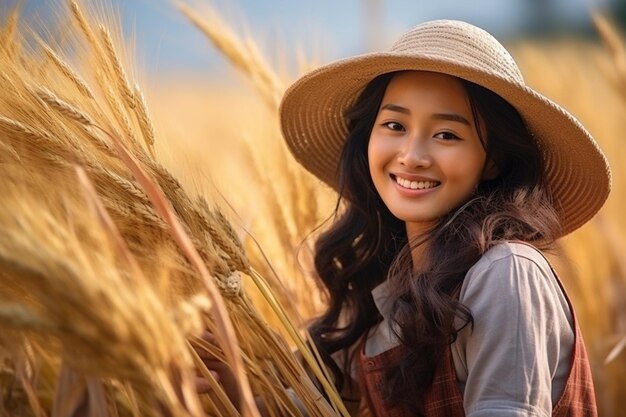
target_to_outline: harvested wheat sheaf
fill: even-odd
[[[16,11],[2,25],[0,48],[0,74],[4,88],[0,92],[0,164],[4,176],[0,199],[0,319],[4,323],[0,346],[0,377],[9,383],[0,385],[0,415],[107,416],[201,416],[203,412],[230,417],[239,414],[189,346],[216,350],[197,337],[204,328],[215,334],[220,350],[214,353],[229,364],[239,381],[243,416],[258,415],[253,396],[259,397],[271,412],[301,415],[292,393],[311,416],[347,415],[338,396],[262,278],[252,267],[232,226],[218,208],[204,199],[190,197],[180,183],[157,161],[153,146],[159,136],[152,125],[146,100],[125,69],[124,49],[115,43],[120,25],[110,17],[94,16],[92,11],[71,0],[59,14],[71,18],[62,45],[41,39],[20,25]],[[282,319],[291,340],[286,341],[268,327],[242,289],[242,276],[250,276]],[[290,349],[296,344],[327,391],[327,402]],[[212,393],[199,398],[194,389],[194,366],[199,368],[215,386]]]

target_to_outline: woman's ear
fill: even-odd
[[[486,162],[482,173],[481,180],[492,180],[496,178],[500,173],[500,170],[498,166],[494,160],[490,158],[488,158]]]

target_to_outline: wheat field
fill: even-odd
[[[138,97],[137,90],[123,79],[142,78],[132,71],[132,48],[110,27],[120,63],[128,72],[115,72],[115,54],[107,54],[113,70],[108,82],[121,88],[113,94],[95,93],[97,105],[86,99],[75,81],[57,85],[57,94],[78,106],[65,106],[65,116],[77,107],[88,112],[89,120],[72,113],[72,123],[110,122],[108,129],[138,139],[125,144],[162,186],[166,199],[185,208],[188,217],[180,216],[217,284],[250,265],[256,273],[242,273],[239,283],[246,295],[225,298],[225,315],[231,315],[253,391],[280,397],[279,407],[292,407],[278,385],[259,369],[271,354],[281,351],[278,363],[271,364],[282,379],[306,378],[281,368],[295,366],[287,355],[297,342],[270,299],[275,296],[294,326],[301,330],[323,305],[323,297],[313,283],[310,259],[312,238],[334,207],[333,194],[294,163],[282,144],[277,123],[277,106],[281,93],[294,77],[284,77],[281,69],[266,61],[255,45],[239,37],[219,15],[206,15],[179,3],[180,12],[207,37],[206,49],[217,48],[232,65],[233,78],[228,84],[201,77],[171,77],[141,87],[150,119],[142,118],[142,105],[124,104],[125,97]],[[72,278],[84,287],[83,304],[93,292],[92,283],[98,281],[100,269],[109,271],[99,294],[104,294],[119,311],[135,311],[119,318],[119,325],[133,330],[113,334],[119,348],[136,332],[139,354],[129,355],[122,349],[108,356],[105,350],[84,345],[88,358],[102,358],[102,369],[93,369],[93,364],[69,360],[63,345],[70,340],[94,340],[86,320],[81,331],[71,335],[47,332],[57,318],[38,314],[39,323],[27,313],[55,312],[61,317],[68,312],[52,307],[71,305],[53,290],[54,280],[33,279],[20,288],[10,285],[11,273],[0,274],[0,316],[14,318],[12,328],[3,329],[0,340],[0,416],[45,415],[76,415],[78,408],[60,411],[59,392],[79,385],[108,405],[108,411],[91,415],[114,416],[110,403],[116,403],[118,415],[193,415],[198,406],[235,416],[224,397],[196,404],[188,392],[176,393],[175,381],[188,382],[193,359],[184,343],[201,326],[216,328],[214,298],[200,289],[192,264],[179,260],[182,255],[157,216],[164,214],[149,207],[147,192],[118,160],[92,150],[93,144],[72,154],[70,162],[85,165],[86,178],[61,168],[54,171],[56,181],[71,182],[89,196],[90,207],[97,207],[101,199],[138,264],[139,273],[121,259],[109,223],[94,223],[82,202],[64,195],[61,202],[51,198],[45,210],[60,215],[64,206],[73,215],[72,227],[52,217],[48,223],[26,216],[19,220],[31,228],[15,229],[15,238],[32,231],[50,238],[36,247],[51,248],[48,256],[58,260],[71,253],[84,253],[72,268],[90,271]],[[577,312],[592,363],[600,416],[623,416],[622,400],[626,395],[626,352],[620,349],[626,337],[626,223],[622,207],[626,199],[625,145],[622,136],[626,128],[626,48],[619,33],[604,18],[595,17],[600,34],[599,41],[517,42],[509,46],[530,85],[571,110],[592,132],[608,156],[613,172],[613,188],[607,204],[589,224],[562,240],[553,258]],[[33,188],[24,196],[23,174],[13,172],[12,187],[2,192],[3,204],[0,216],[3,225],[14,220],[4,209],[26,213],[42,204],[35,197],[49,193],[50,178],[28,177]],[[242,267],[221,264],[226,258],[202,252],[203,248],[234,248],[217,244],[214,236],[205,237],[199,218],[229,220],[223,232],[243,245]],[[115,199],[128,199],[131,187],[145,205],[128,218],[115,211]],[[315,404],[315,389],[302,382],[300,396],[309,397],[314,415],[340,415],[331,404]],[[144,326],[163,339],[176,341],[150,356],[145,333],[132,324]],[[70,62],[90,87],[103,89],[89,62]],[[17,42],[19,31],[14,15],[3,16],[1,37]],[[155,265],[131,236],[137,239],[149,236],[161,261]],[[17,119],[22,115],[8,111],[11,91],[0,94],[0,115]],[[17,53],[4,46],[0,75],[10,76],[14,68],[5,57]],[[102,194],[103,180],[116,179],[120,194]],[[76,385],[73,368],[98,376]],[[3,152],[42,157],[35,151],[25,154],[14,143],[10,149],[3,139]],[[257,344],[273,341],[272,349],[253,356]],[[142,364],[161,376],[156,380],[138,370]],[[133,291],[138,297],[119,300],[119,291]],[[163,309],[180,312],[174,321],[163,315]],[[31,310],[6,310],[18,301]],[[65,129],[82,138],[82,129],[73,125]],[[266,280],[271,297],[257,281],[260,276]],[[105,317],[94,315],[93,319],[106,329]],[[102,177],[101,165],[116,175]],[[206,209],[195,199],[206,199],[211,207]],[[182,370],[177,380],[168,367]],[[156,278],[123,280],[129,275]],[[139,232],[134,230],[137,217],[143,225]],[[126,118],[115,111],[116,106],[125,109]],[[144,310],[132,310],[132,303],[139,303]],[[42,302],[48,296],[52,297],[50,308]],[[89,178],[97,185],[90,195]],[[55,66],[50,53],[45,65]],[[127,363],[126,372],[120,372],[120,363]],[[22,291],[39,289],[29,297]],[[45,90],[38,95],[51,101]],[[27,94],[16,87],[12,94]],[[101,251],[104,256],[93,256],[91,251]],[[13,249],[7,246],[0,259]],[[51,72],[58,78],[58,64]],[[146,322],[145,313],[155,316]]]

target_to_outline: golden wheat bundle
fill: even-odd
[[[12,363],[8,366],[35,415],[65,416],[80,415],[88,409],[91,416],[134,415],[198,415],[197,399],[190,388],[191,357],[183,337],[210,350],[196,335],[203,326],[215,334],[221,351],[215,353],[231,366],[239,380],[244,415],[257,415],[252,392],[263,400],[270,411],[301,415],[293,395],[310,416],[330,416],[346,411],[296,329],[283,314],[282,319],[293,339],[287,343],[269,329],[241,289],[241,274],[252,276],[279,315],[283,312],[259,274],[252,269],[233,228],[219,210],[201,198],[192,199],[173,176],[155,159],[153,144],[156,136],[144,98],[127,74],[115,36],[74,1],[68,1],[72,27],[59,45],[34,36],[37,46],[23,38],[31,32],[17,26],[16,18],[9,18],[2,33],[4,47],[0,49],[0,76],[5,87],[0,93],[0,163],[10,185],[2,189],[0,223],[8,231],[2,244],[1,314],[11,318],[11,327],[24,343],[1,342]],[[36,345],[38,353],[49,342],[57,349],[47,352],[47,363],[60,362],[55,382],[48,380],[34,384],[19,370],[42,361],[23,362],[25,346]],[[210,374],[203,370],[216,389],[202,400],[206,412],[220,415],[238,415]],[[296,343],[331,399],[327,403],[289,348]],[[66,60],[63,50],[72,50],[83,60]],[[50,390],[55,393],[51,405],[39,400],[51,397]]]
[[[194,390],[191,358],[184,342],[183,330],[198,331],[192,324],[199,322],[200,308],[178,314],[178,322],[174,320],[138,268],[133,268],[132,255],[113,238],[118,233],[111,225],[99,220],[97,196],[78,178],[55,176],[77,190],[84,189],[82,204],[80,196],[53,194],[46,190],[50,185],[42,173],[26,172],[10,169],[5,176],[0,215],[4,233],[0,239],[0,261],[3,283],[12,289],[13,297],[4,292],[0,313],[6,330],[33,332],[48,338],[40,342],[51,348],[48,352],[57,355],[63,362],[58,378],[56,393],[51,407],[53,415],[72,415],[86,409],[93,415],[111,415],[103,409],[117,406],[106,398],[115,391],[115,386],[106,382],[112,379],[128,382],[138,410],[144,415],[159,415],[158,409],[168,409],[174,415],[201,415],[198,400]],[[22,376],[21,380],[34,410],[45,409],[35,392]],[[194,304],[206,308],[209,302]],[[28,174],[28,187],[23,187]],[[86,203],[89,198],[92,204],[92,209]],[[21,298],[16,293],[28,294]]]

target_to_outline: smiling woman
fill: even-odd
[[[513,58],[491,35],[472,25],[458,21],[442,20],[423,23],[401,37],[389,51],[364,55],[329,64],[304,76],[287,90],[280,109],[284,137],[293,154],[303,166],[338,192],[337,220],[316,242],[315,270],[329,294],[330,306],[310,328],[315,343],[331,368],[347,402],[365,400],[376,417],[433,416],[596,416],[595,398],[589,364],[575,316],[563,287],[540,250],[550,248],[556,239],[578,228],[592,217],[606,200],[611,185],[608,162],[590,134],[567,111],[526,86]]]

